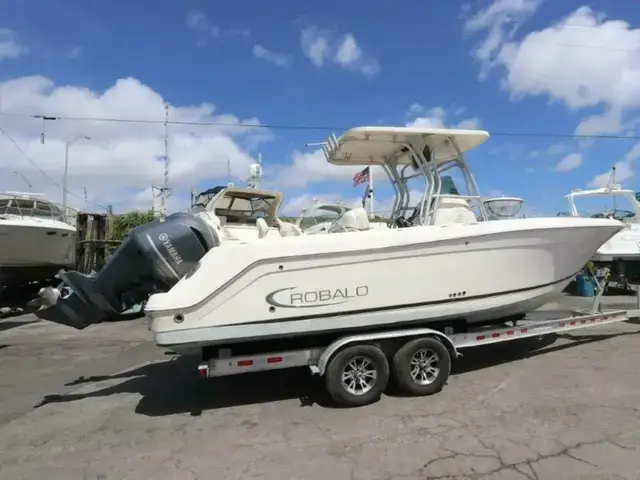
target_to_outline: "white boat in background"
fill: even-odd
[[[66,219],[64,209],[56,203],[49,201],[37,194],[17,192],[0,193],[0,289],[12,285],[21,285],[31,282],[51,278],[56,275],[61,268],[74,268],[76,256],[76,228]]]
[[[275,191],[260,189],[259,184],[262,174],[261,155],[258,162],[250,165],[247,187],[235,187],[233,183],[229,183],[225,186],[217,186],[192,196],[189,212],[197,214],[206,221],[211,224],[218,234],[225,240],[245,242],[266,238],[280,238],[284,236],[301,235],[301,231],[293,224],[283,221],[279,217],[279,209],[283,202],[284,197],[282,193]]]
[[[266,238],[280,238],[284,236],[301,234],[295,225],[281,220],[277,214],[283,201],[283,194],[279,192],[248,187],[242,188],[231,186],[218,186],[205,191],[197,195],[191,207],[190,212],[200,214],[204,219],[213,224],[224,240],[246,242]]]
[[[598,218],[607,218],[620,220],[624,224],[624,228],[600,247],[591,259],[598,264],[610,266],[614,276],[618,275],[623,283],[630,280],[636,283],[640,278],[640,205],[633,190],[625,189],[620,185],[615,183],[615,169],[608,183],[598,188],[592,189],[576,189],[570,192],[566,197],[569,203],[569,216],[578,217],[588,216]],[[602,198],[611,197],[614,208],[588,215],[583,211],[579,210],[577,203],[586,198]],[[620,208],[620,202],[626,207]]]

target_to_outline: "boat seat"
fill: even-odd
[[[268,235],[269,231],[269,227],[266,221],[262,218],[257,218],[256,222],[256,226],[258,230],[258,238],[261,239]]]
[[[370,224],[366,210],[360,206],[359,208],[355,208],[346,212],[341,216],[335,220],[329,229],[329,233],[334,233],[348,231],[365,231],[371,229]]]
[[[300,228],[293,224],[288,222],[284,222],[280,219],[276,219],[276,222],[279,229],[280,235],[283,237],[295,236],[299,236],[303,235],[303,234]]]
[[[476,216],[465,199],[457,197],[441,197],[441,202],[434,215],[434,224],[438,225],[447,224],[457,224],[461,223],[465,224],[470,223],[477,223],[478,221]]]

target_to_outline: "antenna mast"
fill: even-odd
[[[249,188],[255,189],[259,188],[259,184],[262,174],[262,157],[261,153],[258,153],[258,162],[250,165],[249,177],[247,181],[247,184]]]
[[[152,187],[152,191],[157,193],[153,193],[154,199],[153,205],[154,215],[158,215],[163,218],[166,214],[167,203],[166,201],[172,193],[171,189],[169,186],[169,168],[170,164],[169,149],[169,143],[168,145],[169,137],[168,127],[169,121],[169,104],[165,104],[164,107],[165,111],[164,132],[164,182],[162,187]],[[155,199],[159,198],[159,208],[157,208]]]
[[[232,180],[230,160],[227,156],[227,170],[228,182],[227,184],[229,188],[232,188],[234,185],[232,181]]]

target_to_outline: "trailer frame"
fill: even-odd
[[[413,394],[424,395],[435,393],[443,387],[450,373],[451,362],[462,355],[461,350],[520,339],[540,337],[627,321],[633,311],[621,310],[602,311],[601,304],[603,289],[600,288],[591,308],[585,311],[575,310],[568,316],[559,319],[514,321],[512,325],[477,328],[461,333],[454,333],[454,327],[444,327],[443,331],[432,328],[406,328],[381,332],[350,334],[339,337],[327,344],[311,348],[284,350],[268,353],[251,354],[234,356],[230,347],[218,349],[217,357],[204,360],[198,366],[199,376],[204,379],[246,373],[307,366],[313,376],[325,377],[325,386],[335,401],[350,406],[366,405],[378,399],[386,387],[390,377],[395,376],[396,383]],[[362,394],[348,394],[345,389],[345,365],[351,365],[355,358],[365,358],[375,365],[373,382],[378,384]],[[418,366],[417,353],[427,351],[440,367]],[[425,371],[438,372],[434,380],[419,382],[415,374],[420,368]],[[356,376],[361,380],[366,374],[356,368]]]

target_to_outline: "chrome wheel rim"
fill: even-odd
[[[357,396],[363,395],[369,392],[375,384],[377,379],[377,370],[373,362],[370,358],[363,356],[358,356],[351,359],[344,367],[341,374],[343,388],[352,395]]]
[[[432,350],[428,349],[420,349],[412,357],[410,363],[410,374],[414,382],[420,385],[428,385],[434,382],[438,378],[440,371],[440,358],[438,354]]]

